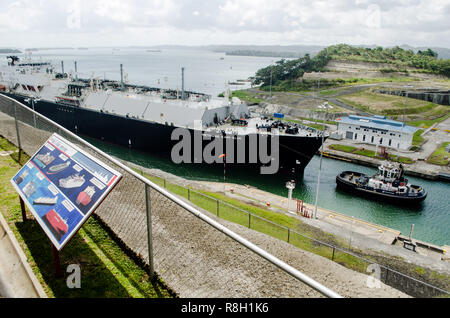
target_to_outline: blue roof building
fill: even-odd
[[[345,138],[353,140],[356,143],[364,143],[378,145],[385,147],[397,149],[406,150],[411,147],[414,133],[418,130],[418,128],[406,125],[404,123],[397,121],[388,119],[384,116],[376,116],[370,117],[354,115],[338,119],[338,132],[342,134]]]

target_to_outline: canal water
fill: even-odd
[[[428,193],[427,199],[416,207],[403,207],[370,200],[351,195],[336,189],[335,177],[340,171],[347,170],[358,171],[371,175],[376,174],[376,169],[323,157],[318,204],[321,207],[401,231],[403,235],[408,235],[412,224],[414,224],[413,238],[439,245],[450,245],[450,183],[433,181],[407,176],[411,183],[423,186]],[[223,169],[194,165],[177,165],[168,159],[155,156],[100,141],[95,139],[87,138],[88,141],[109,154],[145,167],[158,169],[187,179],[208,181],[223,182]],[[226,173],[226,182],[231,183],[251,185],[268,192],[287,197],[286,181],[289,181],[289,176],[271,176],[228,169]],[[320,157],[315,156],[305,170],[303,179],[297,183],[292,196],[311,204],[315,203]]]

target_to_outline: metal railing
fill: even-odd
[[[270,235],[293,245],[316,253],[322,256],[327,257],[334,261],[361,272],[365,272],[367,267],[375,262],[359,255],[351,251],[311,237],[288,227],[281,225],[229,203],[201,192],[195,190],[175,181],[169,181],[159,176],[153,175],[150,171],[146,171],[146,174],[153,178],[154,182],[159,184],[165,188],[179,187],[178,194],[184,197],[201,208],[210,206],[209,212],[219,217],[239,224],[263,233]],[[438,287],[405,274],[388,266],[377,263],[380,269],[380,280],[385,284],[395,288],[407,294],[415,297],[448,296],[450,292]],[[141,175],[145,175],[142,167],[136,166],[136,169],[140,170]],[[209,201],[210,205],[197,199],[200,197],[204,200]],[[326,248],[326,251],[319,249],[322,247]],[[347,262],[343,261],[344,257]]]
[[[323,295],[337,298],[341,296],[217,222],[170,192],[140,175],[116,159],[103,152],[63,127],[13,99],[0,94],[0,134],[11,142],[30,155],[34,154],[52,133],[57,133],[93,156],[99,158],[121,173],[124,177],[96,211],[97,215],[132,252],[149,265],[151,274],[156,273],[173,290],[181,297],[302,297]],[[255,276],[255,269],[259,270]]]

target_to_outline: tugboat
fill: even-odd
[[[374,199],[397,204],[414,205],[424,200],[427,195],[426,191],[420,186],[408,183],[408,179],[405,179],[403,175],[404,172],[403,165],[389,162],[385,162],[378,167],[378,172],[375,176],[370,177],[362,173],[350,171],[342,171],[336,178],[337,187],[344,190]]]

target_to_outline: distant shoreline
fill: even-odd
[[[23,53],[20,50],[7,48],[5,49],[0,49],[0,54],[4,54],[17,53]]]

